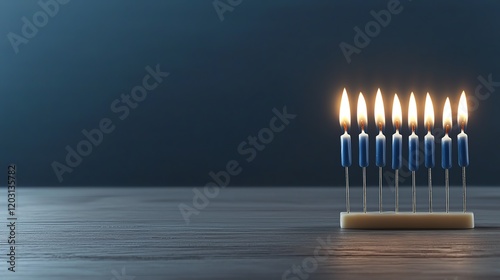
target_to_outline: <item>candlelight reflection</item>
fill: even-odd
[[[453,271],[458,275],[463,275],[480,268],[477,263],[473,262],[475,256],[482,254],[486,247],[473,231],[359,231],[348,230],[339,232],[331,243],[329,251],[330,255],[329,261],[324,266],[330,275],[342,275],[343,279],[355,278],[363,276],[367,279],[387,279],[388,272],[395,279],[405,279],[420,278],[424,275],[442,276],[442,280],[451,276],[449,271]],[[426,271],[421,271],[424,264]]]

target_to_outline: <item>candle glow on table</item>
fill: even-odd
[[[446,204],[445,206],[446,212],[449,212],[449,170],[452,166],[452,139],[448,136],[452,126],[452,115],[450,101],[447,97],[444,107],[443,112],[443,129],[445,130],[445,134],[441,141],[441,147],[442,159],[441,164],[443,169],[445,169],[445,186]]]
[[[366,168],[369,164],[369,138],[367,133],[366,135],[365,129],[367,125],[367,108],[365,100],[361,92],[359,95],[357,109],[357,119],[358,125],[361,131],[359,135],[359,166],[362,167],[363,177],[363,209],[365,213],[367,209],[366,206]]]
[[[402,122],[402,110],[400,102],[397,94],[395,94],[393,103],[392,114],[392,120],[395,131],[392,137],[392,169],[395,170],[395,212],[399,212],[399,171],[402,167],[402,136],[399,132]]]
[[[351,138],[348,133],[348,129],[350,125],[351,119],[350,106],[346,90],[345,87],[342,95],[339,116],[339,121],[341,126],[344,130],[344,134],[340,137],[341,149],[341,164],[345,169],[346,191],[346,208],[348,214],[350,211],[349,182],[348,168],[352,163],[351,142]]]
[[[457,137],[458,155],[458,164],[462,169],[463,198],[463,212],[466,213],[466,176],[465,169],[469,164],[468,141],[468,136],[464,131],[468,121],[468,113],[467,102],[465,92],[463,92],[460,98],[457,116],[457,122],[461,129],[461,131]]]
[[[383,211],[382,210],[382,169],[386,164],[386,138],[383,133],[383,131],[385,124],[385,113],[384,106],[380,89],[379,88],[376,95],[374,115],[375,122],[379,130],[379,134],[376,137],[376,161],[375,159],[376,164],[379,168],[379,212]]]
[[[428,177],[429,199],[429,212],[432,212],[432,169],[435,165],[435,139],[431,132],[434,125],[434,111],[432,101],[429,94],[427,92],[425,104],[424,119],[425,125],[428,131],[424,138],[425,163],[425,167],[428,168]]]

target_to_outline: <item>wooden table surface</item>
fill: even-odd
[[[0,222],[6,224],[0,227],[0,279],[56,280],[61,279],[114,279],[118,280],[167,279],[428,279],[500,279],[500,187],[472,187],[468,188],[468,209],[476,215],[476,230],[417,231],[377,231],[343,230],[339,229],[339,212],[345,208],[345,189],[332,187],[258,188],[228,187],[220,190],[219,196],[209,199],[208,206],[192,217],[188,226],[179,212],[179,203],[192,204],[194,188],[17,188],[16,255],[16,273],[7,271],[7,211],[5,203],[0,204]],[[361,192],[359,187],[351,187],[351,205],[353,210],[361,210]],[[444,187],[435,187],[434,206],[436,211],[444,209]],[[461,211],[461,189],[457,187],[451,190],[451,209]],[[368,204],[370,211],[378,210],[378,191],[376,187],[369,187]],[[402,188],[400,192],[401,210],[410,210],[410,188]],[[418,189],[418,211],[427,211],[427,195],[425,186]],[[384,192],[384,209],[393,210],[394,193],[388,187]]]

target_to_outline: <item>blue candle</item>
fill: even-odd
[[[347,167],[351,166],[352,162],[351,147],[351,137],[348,133],[348,129],[350,125],[351,119],[350,107],[347,93],[345,87],[342,95],[339,116],[339,122],[345,133],[340,137],[341,147],[341,163],[343,167]]]
[[[378,135],[376,137],[376,166],[380,167],[384,167],[386,164],[386,138],[383,134],[381,130]]]
[[[359,167],[367,167],[369,164],[369,143],[368,134],[365,133],[365,129],[367,124],[367,113],[366,102],[361,92],[359,95],[357,107],[357,117],[358,125],[362,131],[359,135]]]
[[[462,169],[463,198],[463,212],[466,213],[466,178],[465,169],[469,164],[468,141],[468,137],[464,131],[467,124],[468,119],[468,115],[467,102],[465,92],[462,92],[459,103],[457,120],[459,125],[461,128],[461,133],[457,136],[458,152],[458,164]]]
[[[410,98],[408,116],[408,125],[412,133],[409,137],[409,154],[408,165],[410,171],[417,171],[419,166],[419,139],[415,132],[417,128],[417,108],[415,98],[413,93],[411,93]]]
[[[352,162],[351,145],[351,138],[349,134],[348,134],[346,130],[345,133],[340,137],[341,143],[341,163],[343,167],[347,167],[351,166]]]
[[[359,134],[359,166],[362,167],[367,167],[369,164],[369,139],[368,134],[366,134],[363,129],[363,131]]]
[[[380,89],[378,89],[375,101],[374,117],[376,125],[379,129],[379,133],[376,137],[376,154],[375,158],[376,166],[380,167],[384,167],[386,164],[386,139],[383,134],[383,130],[385,125],[385,112],[384,108],[383,101]]]
[[[428,131],[428,132],[424,139],[425,155],[425,167],[428,168],[433,168],[435,165],[435,139],[433,135],[432,135],[430,131]]]
[[[468,119],[468,115],[467,102],[465,92],[462,92],[459,103],[457,118],[458,124],[461,128],[461,133],[457,136],[458,156],[458,165],[461,167],[467,167],[469,164],[468,141],[468,137],[464,131],[467,124]]]
[[[468,142],[468,136],[463,131],[457,136],[458,154],[458,165],[461,167],[467,167],[469,164]]]
[[[349,101],[345,87],[341,99],[341,104],[339,114],[339,121],[340,125],[344,130],[344,134],[340,137],[341,147],[341,164],[345,169],[346,191],[346,210],[349,214],[350,210],[349,184],[348,167],[352,165],[351,148],[351,138],[348,133],[348,129],[350,125],[351,118]]]
[[[392,137],[392,169],[397,170],[402,168],[402,135],[398,132],[400,131],[396,130]]]
[[[402,114],[401,105],[397,94],[395,94],[393,103],[392,114],[392,121],[395,128],[395,132],[392,137],[392,169],[396,171],[394,172],[395,178],[394,179],[395,191],[395,212],[399,212],[399,171],[402,167],[402,136],[399,132],[399,129],[402,123]]]
[[[441,142],[442,156],[442,168],[445,169],[450,169],[452,166],[452,140],[447,134],[442,138]]]
[[[443,111],[443,127],[445,131],[445,135],[442,139],[441,143],[442,153],[442,169],[450,169],[452,166],[452,140],[448,134],[451,128],[452,124],[452,118],[451,107],[449,99],[447,97]]]
[[[431,134],[431,130],[434,125],[434,111],[432,101],[428,92],[426,96],[425,108],[424,113],[425,125],[428,131],[427,135],[424,138],[424,146],[425,168],[431,168],[435,167],[435,137]]]
[[[413,131],[411,135],[409,137],[409,155],[408,166],[410,171],[417,171],[419,166],[418,167],[419,157],[419,139],[415,132]]]
[[[393,125],[396,130],[392,137],[392,169],[397,170],[402,169],[402,136],[399,132],[399,129],[402,123],[402,111],[400,102],[397,94],[395,94],[393,103],[392,116]]]

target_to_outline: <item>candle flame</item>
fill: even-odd
[[[435,116],[434,113],[433,104],[430,96],[428,92],[426,96],[425,106],[424,117],[425,121],[425,125],[430,132],[431,127],[432,129],[434,125]]]
[[[344,89],[341,100],[340,110],[339,117],[340,126],[347,130],[348,127],[350,126],[351,118],[350,108],[348,96],[345,87]]]
[[[447,98],[444,106],[443,113],[443,127],[445,130],[447,134],[450,129],[451,129],[452,125],[452,112],[449,98]]]
[[[367,108],[365,100],[361,92],[360,92],[358,100],[357,109],[357,117],[358,125],[363,131],[366,127],[367,123]]]
[[[463,91],[460,98],[459,103],[457,116],[458,124],[463,130],[466,125],[467,125],[468,119],[468,114],[467,101],[466,96],[464,91]]]
[[[408,124],[409,128],[413,131],[416,130],[417,124],[417,108],[415,98],[413,92],[412,92],[410,96],[409,106],[408,117]]]
[[[379,127],[380,131],[385,125],[385,113],[383,101],[380,89],[378,89],[375,101],[375,120],[377,127]]]
[[[392,120],[394,127],[396,127],[398,130],[402,123],[402,111],[400,102],[398,97],[397,94],[395,94],[393,103],[392,116]]]

